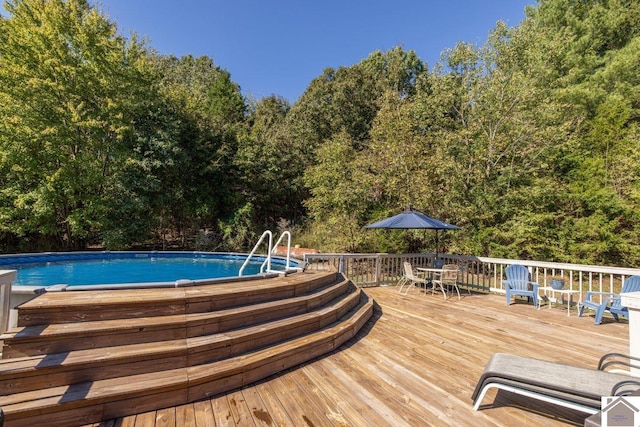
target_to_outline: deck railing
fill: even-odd
[[[565,281],[565,289],[579,290],[581,300],[587,291],[610,292],[619,292],[625,279],[633,275],[640,275],[640,269],[521,260],[444,254],[438,254],[438,259],[446,263],[457,264],[461,270],[460,284],[472,290],[503,293],[504,268],[512,264],[521,264],[527,267],[531,273],[532,279],[542,286],[549,286],[551,279],[560,279]],[[435,253],[423,253],[421,254],[308,254],[304,256],[309,269],[332,269],[344,273],[357,284],[364,287],[395,284],[403,275],[403,261],[409,261],[413,267],[428,267],[434,265]]]

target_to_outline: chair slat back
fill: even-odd
[[[632,276],[626,279],[622,288],[621,293],[634,292],[640,292],[640,276]],[[617,298],[612,301],[611,307],[619,309],[623,307],[622,304],[621,298]]]
[[[458,266],[454,264],[447,264],[442,267],[441,276],[441,283],[446,284],[456,284],[457,282],[459,270]]]
[[[412,278],[414,277],[412,267],[410,263],[405,261],[404,264],[405,277]]]
[[[528,283],[530,280],[530,275],[529,270],[525,267],[518,264],[514,264],[507,267],[505,271],[506,278],[510,283],[511,288],[520,289],[528,289]]]

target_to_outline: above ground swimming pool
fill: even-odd
[[[13,286],[48,287],[58,285],[67,285],[72,288],[91,286],[121,284],[154,284],[181,281],[191,281],[237,277],[247,255],[243,254],[232,254],[197,252],[81,252],[77,253],[50,253],[0,256],[0,270],[17,270],[17,280],[13,282]],[[265,259],[265,256],[254,256],[251,261],[245,268],[243,275],[253,275],[258,274]],[[271,257],[271,270],[286,270],[286,259]]]

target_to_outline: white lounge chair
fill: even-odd
[[[501,353],[495,353],[489,361],[477,384],[472,396],[474,410],[478,410],[487,391],[492,388],[503,390],[591,414],[597,413],[601,407],[601,397],[627,395],[637,391],[640,387],[639,379],[626,374],[609,372],[604,370],[608,365],[605,361],[608,355],[602,358],[597,369],[590,369],[514,355]]]

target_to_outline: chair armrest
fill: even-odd
[[[634,393],[640,389],[640,380],[633,380],[625,380],[618,383],[614,385],[611,392],[610,396],[625,396]]]
[[[610,292],[604,292],[588,291],[585,295],[585,301],[586,301],[590,300],[592,295],[607,295],[610,297],[615,297],[619,296],[619,294]]]
[[[610,302],[617,301],[615,300],[620,300],[621,297],[618,295],[619,296],[612,297],[608,297],[604,299],[603,304],[603,305],[608,306]]]
[[[640,357],[637,357],[620,353],[608,353],[602,356],[599,361],[597,369],[600,370],[606,370],[611,367],[619,365],[630,368],[635,368],[640,369],[640,363],[636,364],[630,363],[633,361],[640,362]],[[621,358],[626,360],[617,360]]]

